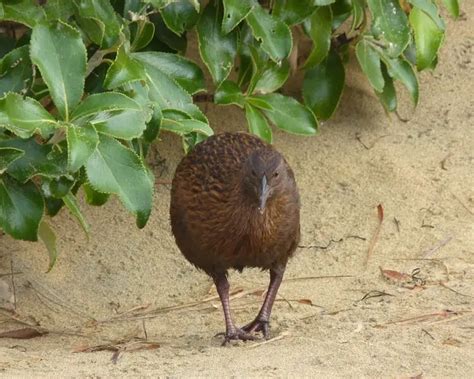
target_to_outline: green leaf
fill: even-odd
[[[21,138],[26,138],[30,137],[34,134],[38,133],[45,138],[52,134],[58,125],[53,116],[44,109],[39,102],[31,98],[23,98],[18,94],[9,92],[6,96],[0,99],[0,127],[3,127],[11,131]]]
[[[190,117],[208,123],[206,116],[201,112],[197,106],[193,104],[191,95],[187,92],[172,79],[162,72],[151,65],[144,63],[147,75],[147,80],[150,90],[149,92],[150,100],[157,103],[158,107],[163,110],[168,108],[179,109],[187,113]]]
[[[67,174],[67,154],[65,150],[61,152],[54,150],[52,145],[40,145],[32,138],[28,139],[12,139],[0,141],[0,147],[10,147],[25,151],[24,155],[18,159],[10,163],[6,172],[20,182],[25,182],[35,176],[40,176],[52,178],[57,178]]]
[[[162,119],[163,118],[161,110],[155,106],[152,117],[148,123],[147,123],[145,131],[143,133],[143,140],[149,143],[153,142],[157,137],[159,133],[161,127]]]
[[[186,53],[187,43],[187,39],[185,34],[179,36],[167,28],[160,14],[150,14],[150,20],[155,26],[155,33],[154,38],[148,46],[147,50],[163,51],[174,52],[178,52],[182,54]]]
[[[287,25],[282,21],[270,14],[258,4],[257,4],[248,15],[246,19],[248,24],[252,30],[253,34],[257,40],[261,41],[261,48],[269,54],[270,58],[276,62],[279,62],[283,59],[289,56],[292,48],[292,40],[291,33]]]
[[[146,113],[141,110],[139,111],[135,111],[121,112],[111,117],[106,116],[106,119],[97,119],[90,121],[91,123],[99,133],[106,134],[121,139],[130,140],[141,136],[146,127]]]
[[[73,15],[75,10],[74,3],[72,2],[61,0],[49,0],[42,6],[46,14],[46,18],[51,21],[54,21],[60,19],[67,22],[69,18]]]
[[[162,121],[161,128],[163,130],[170,131],[177,134],[182,135],[193,133],[197,133],[209,136],[213,134],[213,131],[208,124],[197,120],[189,119],[183,119],[177,120],[169,118],[166,118],[164,113],[164,117]]]
[[[116,58],[109,68],[106,75],[104,82],[105,87],[109,89],[113,89],[131,82],[141,80],[145,80],[145,71],[143,66],[140,62],[133,58],[132,54],[127,52],[123,44],[118,50]]]
[[[180,35],[194,26],[199,18],[199,14],[196,10],[194,6],[187,0],[177,0],[168,5],[161,10],[161,14],[165,23],[168,28],[178,35]]]
[[[140,105],[135,101],[126,95],[116,92],[104,92],[102,93],[94,94],[89,96],[82,101],[72,114],[71,119],[73,122],[80,123],[84,123],[98,118],[102,120],[106,119],[116,112],[137,111],[141,109]]]
[[[189,93],[192,94],[205,90],[205,86],[204,75],[200,67],[192,61],[180,55],[153,51],[154,52],[143,52],[132,54],[136,59],[157,69],[164,73],[174,80]]]
[[[303,85],[303,95],[306,105],[312,109],[318,119],[329,119],[338,106],[344,86],[345,76],[344,66],[337,52],[331,51],[326,60],[312,69],[308,70],[305,74]]]
[[[87,34],[92,30],[94,34],[93,35],[89,34],[90,39],[104,48],[112,47],[117,42],[121,28],[121,25],[115,12],[109,1],[86,0],[74,1],[79,16],[77,18],[79,23]],[[102,38],[97,41],[97,37],[102,30]],[[95,28],[91,29],[91,23],[95,23]]]
[[[302,22],[313,13],[317,6],[314,0],[281,0],[275,2],[272,10],[272,14],[282,20],[287,24],[291,26]]]
[[[86,202],[90,205],[97,206],[101,206],[105,204],[108,200],[110,196],[110,194],[106,193],[102,193],[97,191],[91,186],[87,183],[84,183],[82,187],[86,196]]]
[[[394,112],[397,107],[397,100],[396,93],[393,81],[393,79],[388,75],[387,70],[385,65],[383,63],[382,67],[382,71],[384,82],[384,87],[382,93],[376,92],[379,99],[387,112]]]
[[[258,78],[254,86],[253,93],[260,93],[264,94],[273,92],[280,88],[288,79],[290,70],[290,66],[287,60],[285,60],[279,63],[276,63],[272,61],[268,62],[264,70]]]
[[[408,21],[406,15],[400,7],[399,0],[367,0],[372,17],[372,28],[374,35],[387,45],[388,53],[391,57],[397,57],[404,51],[408,44],[410,39],[410,33],[408,25]]]
[[[25,45],[11,51],[5,55],[3,57],[0,61],[0,96],[4,96],[8,92],[23,92],[27,90],[31,84],[32,76],[32,65],[29,56],[29,47]]]
[[[25,151],[24,151],[20,149],[9,147],[1,147],[0,150],[0,175],[3,174],[11,163],[20,158],[25,154]]]
[[[216,91],[214,96],[214,100],[216,104],[227,105],[233,104],[237,105],[242,108],[245,102],[245,99],[240,89],[236,83],[229,80],[224,80],[221,84]]]
[[[42,217],[44,206],[43,199],[38,189],[31,181],[21,184],[7,175],[0,176],[0,227],[7,233],[16,239],[32,241],[37,241],[38,226]]]
[[[49,257],[49,264],[47,272],[51,271],[55,264],[57,259],[58,253],[56,245],[56,236],[53,230],[48,223],[43,220],[39,226],[38,233],[38,237],[42,240],[48,251]]]
[[[263,110],[267,110],[271,111],[274,109],[273,108],[270,104],[270,103],[263,99],[259,97],[256,97],[250,96],[246,98],[246,102],[251,105],[255,107]]]
[[[135,26],[135,31],[133,41],[131,48],[132,51],[137,51],[142,49],[146,47],[150,43],[153,38],[155,31],[155,26],[152,22],[145,20],[139,20],[131,24],[130,23],[130,27]]]
[[[33,63],[37,65],[41,73],[43,79],[46,83],[52,98],[62,118],[67,121],[70,113],[79,102],[83,94],[86,66],[86,50],[79,33],[71,27],[61,22],[57,22],[50,25],[39,24],[34,27],[31,38],[30,49],[30,53]]]
[[[310,26],[309,34],[313,42],[313,48],[305,63],[306,68],[315,66],[322,62],[328,54],[331,43],[332,27],[332,13],[330,7],[325,6],[317,9],[313,14],[309,20]]]
[[[424,69],[429,68],[436,57],[444,37],[444,33],[442,29],[440,29],[430,16],[423,11],[416,7],[414,7],[410,13],[409,20],[414,31],[416,47],[416,55],[417,69],[420,71]]]
[[[443,2],[445,6],[453,18],[456,19],[458,18],[460,13],[459,10],[459,4],[458,0],[443,0]]]
[[[88,97],[78,106],[72,116],[73,121],[79,125],[92,124],[97,131],[103,133],[120,138],[129,140],[140,136],[146,127],[147,115],[147,109],[145,110],[134,100],[122,94],[113,92],[106,92],[95,94]],[[91,137],[90,133],[87,134]]]
[[[197,27],[200,54],[203,61],[209,70],[214,82],[218,85],[227,78],[230,73],[237,50],[237,37],[235,32],[231,32],[226,34],[221,30],[222,19],[221,12],[210,2],[206,7],[198,22]]]
[[[424,12],[429,16],[439,29],[443,31],[445,30],[445,24],[442,18],[440,17],[438,8],[436,4],[431,0],[409,0],[410,3],[415,7]],[[411,11],[410,14],[411,16]]]
[[[155,8],[159,10],[176,1],[178,0],[141,0],[145,3],[149,3]]]
[[[65,204],[71,213],[77,220],[78,221],[87,237],[89,237],[89,226],[85,218],[80,209],[79,205],[75,196],[70,192],[68,194],[63,197],[64,204]]]
[[[358,28],[361,26],[364,21],[365,17],[365,0],[352,0],[352,18],[353,16],[351,27],[351,32],[353,32]]]
[[[385,84],[381,69],[380,57],[376,51],[373,48],[370,43],[365,40],[366,39],[361,39],[356,46],[356,55],[362,70],[369,80],[374,89],[378,92],[382,92]]]
[[[407,89],[416,107],[418,103],[419,95],[419,86],[417,77],[411,65],[405,60],[401,58],[393,59],[384,55],[380,55],[382,59],[387,66],[388,72],[391,77],[398,80],[402,82]]]
[[[57,179],[53,179],[43,178],[41,182],[41,190],[45,196],[60,199],[66,195],[71,189],[74,185],[76,181],[72,180],[62,177]]]
[[[105,92],[89,96],[78,106],[72,116],[74,123],[81,125],[92,124],[98,132],[107,134],[115,137],[129,140],[140,136],[145,129],[148,113],[148,109],[143,109],[138,103],[127,96],[116,92]],[[86,139],[92,138],[92,132],[87,133]]]
[[[7,20],[17,22],[26,25],[31,28],[32,28],[38,23],[42,22],[45,18],[45,14],[43,8],[39,6],[35,0],[17,0],[15,1],[2,1],[0,4],[0,20],[5,21]]]
[[[317,5],[327,5],[331,4],[331,9],[333,17],[332,18],[332,29],[335,30],[339,28],[352,14],[352,0],[336,0],[336,1],[316,0],[317,3],[321,3]],[[387,1],[383,0],[381,1]]]
[[[145,167],[137,155],[114,139],[105,135],[101,135],[99,144],[97,148],[91,156],[86,164],[86,170],[88,179],[93,188],[100,192],[117,194],[125,207],[136,215],[138,228],[141,228],[145,226],[151,212],[153,184]]]
[[[95,150],[99,142],[99,138],[96,129],[90,124],[86,124],[83,126],[77,126],[69,124],[66,129],[67,142],[68,146],[68,167],[71,172],[76,172],[85,164],[90,156]]]
[[[274,93],[272,94],[261,95],[256,98],[262,99],[270,105],[271,109],[262,109],[267,118],[277,127],[288,132],[301,135],[313,135],[317,133],[318,123],[316,118],[311,110],[306,107],[293,98],[281,95],[281,94]],[[255,105],[255,103],[250,104]]]
[[[249,131],[269,143],[272,143],[272,131],[267,121],[263,115],[258,109],[247,103],[245,105],[245,111],[246,117],[248,124]]]
[[[224,12],[222,23],[222,30],[224,34],[230,33],[249,13],[255,4],[255,0],[223,0]]]
[[[336,0],[313,0],[314,5],[321,6],[331,5],[332,4],[336,2]]]

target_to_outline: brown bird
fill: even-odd
[[[262,332],[264,338],[268,337],[271,310],[289,258],[293,255],[300,239],[300,204],[298,191],[293,172],[284,158],[277,150],[257,137],[246,133],[222,133],[211,137],[196,146],[179,164],[172,182],[170,215],[172,230],[179,248],[188,261],[212,277],[223,306],[226,329],[223,345],[231,340],[244,340],[255,339],[253,332]],[[270,271],[270,283],[264,302],[255,320],[241,328],[235,326],[230,312],[228,270],[232,268],[241,271],[245,267],[256,267]]]

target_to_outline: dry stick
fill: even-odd
[[[427,321],[434,317],[443,317],[443,321],[446,319],[452,320],[453,316],[457,316],[469,314],[473,313],[473,310],[454,311],[446,310],[442,310],[444,311],[418,316],[416,316],[400,320],[386,322],[377,326],[389,325],[408,324],[419,322]],[[456,319],[458,318],[460,317],[456,317]]]
[[[52,291],[39,284],[39,282],[33,282],[29,281],[28,283],[35,292],[40,296],[54,304],[58,306],[68,310],[72,313],[79,316],[86,318],[92,321],[97,321],[93,317],[88,315],[77,309],[73,306],[69,304]],[[41,288],[45,293],[40,292],[35,286]]]
[[[264,341],[259,343],[253,344],[248,346],[249,349],[256,348],[266,344],[280,340],[286,337],[290,336],[291,335],[287,332],[284,332],[278,336]]]
[[[11,257],[10,261],[11,271],[11,282],[12,286],[13,298],[14,303],[13,305],[15,312],[16,310],[16,290],[14,277],[13,268],[13,261]]]
[[[307,280],[324,279],[343,278],[352,278],[355,276],[351,275],[328,275],[326,276],[314,276],[302,277],[290,278],[283,281],[284,282],[300,281]]]
[[[460,198],[459,200],[459,197],[452,192],[451,193],[456,200],[460,203],[462,207],[472,215],[474,215],[474,212],[465,205],[463,201],[462,202]]]
[[[473,296],[459,292],[448,286],[443,282],[441,281],[439,281],[438,284],[447,289],[459,295],[467,297],[474,298],[474,296]]]
[[[454,237],[450,236],[443,240],[437,245],[424,253],[423,258],[428,258],[441,248],[451,241],[453,238]]]
[[[380,203],[377,207],[378,215],[378,224],[374,234],[370,242],[365,263],[365,267],[367,267],[368,263],[373,251],[381,230],[382,223],[384,218],[384,214],[382,205]]]

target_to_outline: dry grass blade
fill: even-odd
[[[144,340],[141,338],[135,337],[130,340],[123,340],[102,344],[90,346],[82,346],[77,348],[72,352],[77,353],[85,353],[103,351],[110,351],[114,352],[111,358],[112,362],[116,364],[120,355],[125,352],[131,352],[145,350],[151,350],[155,349],[160,348],[160,343],[151,341]]]
[[[248,348],[251,349],[259,347],[263,345],[277,341],[287,337],[291,335],[287,332],[285,332],[275,337],[255,344],[249,345]]]
[[[435,319],[441,319],[439,320],[435,320],[429,324],[431,324],[440,322],[451,321],[467,315],[471,315],[473,312],[473,310],[468,310],[454,311],[446,309],[441,311],[428,314],[421,315],[399,320],[387,322],[383,324],[376,325],[376,327],[383,327],[387,325],[401,325],[412,324],[429,321]]]
[[[329,275],[325,276],[316,276],[300,277],[292,278],[284,280],[283,282],[288,282],[299,281],[310,280],[325,279],[344,278],[352,278],[355,276],[351,275]]]
[[[378,224],[373,236],[370,242],[365,263],[366,268],[371,257],[377,241],[380,233],[384,217],[384,212],[383,207],[380,203],[377,207],[378,215]]]

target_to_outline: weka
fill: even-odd
[[[194,150],[184,157],[178,166],[172,183],[170,211],[172,230],[179,248],[188,261],[212,277],[223,306],[226,328],[224,344],[232,340],[244,340],[255,339],[254,332],[262,332],[264,337],[268,337],[271,310],[288,261],[297,247],[300,236],[300,207],[299,196],[293,172],[281,154],[272,147],[255,136],[245,133],[222,133],[211,137],[195,146]],[[227,271],[232,268],[241,271],[245,267],[256,267],[270,271],[270,284],[261,309],[254,321],[241,328],[235,327],[230,310]]]

